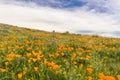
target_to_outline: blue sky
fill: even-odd
[[[113,34],[111,34],[111,32],[120,31],[120,22],[119,24],[120,18],[120,0],[0,0],[0,23],[3,23],[15,25],[25,27],[32,28],[49,31],[56,30],[54,31],[63,32],[68,31],[74,33],[76,33],[80,31],[89,31],[100,32],[98,33],[104,32],[108,34],[103,34],[101,35],[108,36],[113,36]]]
[[[102,0],[102,2],[99,2],[99,5],[98,2],[96,2],[90,3],[93,1],[89,2],[88,0],[15,0],[17,1],[29,3],[30,2],[34,3],[40,6],[46,6],[54,8],[67,9],[72,9],[81,7],[86,6],[87,6],[89,10],[95,9],[96,11],[101,12],[107,12],[108,11],[107,7],[103,6],[106,2],[107,4],[107,0]]]
[[[55,8],[69,8],[80,7],[86,4],[87,3],[82,1],[76,0],[50,0],[52,1],[48,0],[22,0],[23,1],[29,2],[33,2],[39,5],[45,6],[49,6]],[[20,0],[20,1],[21,1],[21,0]]]
[[[22,1],[29,2],[33,2],[39,5],[45,6],[49,6],[55,8],[68,8],[79,7],[83,6],[86,2],[85,2],[78,0],[50,0],[52,1],[48,0],[15,0],[18,1]]]

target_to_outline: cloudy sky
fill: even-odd
[[[43,30],[50,31],[54,30],[60,32],[68,31],[74,33],[79,33],[79,31],[93,31],[101,33],[102,32],[106,32],[106,35],[114,35],[110,33],[113,32],[119,32],[120,30],[120,22],[119,24],[120,18],[120,0],[0,0],[0,23],[2,23],[20,26],[25,27],[33,28]]]

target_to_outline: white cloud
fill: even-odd
[[[39,7],[35,4],[31,3],[27,4],[23,3],[14,2],[14,0],[9,1],[11,2],[6,2],[2,0],[0,0],[0,23],[3,23],[15,25],[26,27],[39,29],[42,30],[50,31],[55,30],[61,32],[68,31],[72,32],[76,32],[82,30],[102,31],[110,32],[111,31],[120,31],[120,24],[118,23],[119,19],[114,19],[119,15],[114,14],[102,13],[96,12],[96,10],[92,9],[94,10],[89,11],[86,9],[84,8],[88,6],[86,6],[72,10],[56,9],[48,7]],[[109,2],[107,6],[111,5],[110,2]],[[114,7],[112,7],[115,11],[113,12],[118,11],[114,9]],[[26,7],[28,6],[33,6],[31,7]],[[17,5],[15,4],[19,4],[19,6]],[[13,1],[14,3],[14,4],[12,3]],[[51,0],[53,1],[55,0]],[[118,4],[117,6],[119,6]],[[23,6],[20,6],[21,5]],[[120,14],[120,11],[119,12]]]

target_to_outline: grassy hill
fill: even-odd
[[[108,38],[96,36],[83,36],[74,34],[64,33],[49,32],[24,28],[17,27],[10,25],[0,24],[0,80],[120,80],[120,39],[116,38]]]

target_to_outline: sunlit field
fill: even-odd
[[[20,28],[7,25],[0,25],[0,80],[120,80],[120,39],[99,37],[100,36],[83,36],[76,34],[71,34],[67,32],[65,33],[48,32],[24,28]]]

